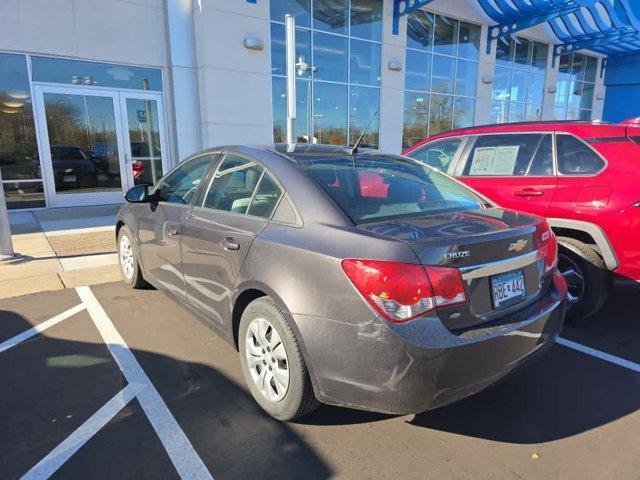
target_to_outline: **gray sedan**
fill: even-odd
[[[552,343],[561,330],[565,314],[566,283],[556,271],[557,247],[555,237],[544,219],[498,208],[455,180],[413,159],[371,151],[319,145],[277,145],[264,147],[236,146],[204,151],[185,160],[152,187],[138,186],[128,192],[116,226],[120,263],[125,281],[134,288],[150,284],[182,303],[238,349],[244,377],[256,401],[275,418],[286,421],[309,413],[319,402],[396,414],[414,413],[444,405],[482,390]]]

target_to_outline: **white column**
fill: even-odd
[[[403,127],[404,93],[406,37],[406,15],[400,19],[400,27],[398,35],[392,34],[393,14],[393,0],[384,0],[383,11],[383,30],[382,39],[380,109],[379,113],[380,123],[380,151],[398,154],[402,151],[402,133]],[[403,66],[400,71],[388,69],[389,61],[398,62]]]
[[[482,125],[491,123],[491,110],[493,87],[493,83],[495,75],[496,41],[491,42],[491,49],[489,54],[486,53],[487,43],[488,26],[486,23],[481,26],[480,47],[480,52],[477,82],[475,111],[474,124],[478,125]]]
[[[7,208],[1,172],[0,173],[0,261],[7,260],[13,258],[14,254]]]
[[[553,42],[549,46],[549,52],[548,56],[544,92],[543,91],[542,120],[554,120],[555,104],[555,99],[558,76],[558,66],[559,58],[557,58],[555,68],[553,65]]]
[[[202,149],[200,122],[200,108],[198,98],[198,82],[193,12],[192,0],[167,0],[167,36],[168,40],[171,90],[172,95],[167,95],[172,101],[173,124],[176,132],[178,161],[195,152]]]
[[[604,75],[601,75],[603,58],[598,59],[596,82],[594,90],[594,96],[592,110],[592,120],[601,120],[603,117],[604,103],[606,96],[606,87],[604,83]]]

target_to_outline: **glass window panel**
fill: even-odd
[[[286,79],[282,77],[272,77],[272,91],[273,113],[274,135],[274,142],[278,143],[282,142],[286,142],[286,124],[287,108]],[[309,138],[311,125],[310,124],[311,117],[309,96],[310,94],[309,81],[303,80],[296,80],[297,106],[297,114],[296,127],[297,141],[300,143],[309,143]]]
[[[508,120],[509,106],[509,102],[503,101],[493,101],[491,108],[491,119],[493,123],[506,123]]]
[[[453,105],[453,97],[449,96],[432,94],[430,97],[429,120],[429,135],[431,136],[452,129]]]
[[[131,98],[126,98],[126,105],[131,155],[131,167],[135,186],[141,184],[154,185],[163,175],[159,117],[157,101]],[[95,162],[99,162],[108,165],[110,170],[118,169],[118,164],[112,165],[112,152],[109,152],[107,145],[96,144],[92,153],[92,158]]]
[[[27,70],[26,57],[22,55],[6,54],[0,54],[0,166],[3,180],[36,179],[41,177],[40,168],[28,76]]]
[[[46,206],[45,202],[43,184],[41,181],[31,182],[10,182],[5,181],[3,184],[6,202],[8,210],[32,208],[41,208]]]
[[[414,50],[406,49],[406,55],[405,78],[405,88],[411,90],[428,91],[430,86],[431,68],[431,61],[432,55],[428,53]]]
[[[549,47],[546,43],[534,42],[533,46],[532,65],[533,68],[542,72],[546,71],[548,58]]]
[[[479,175],[504,176],[522,176],[526,175],[538,152],[545,137],[550,137],[549,135],[533,134],[511,134],[507,135],[482,135],[478,137],[468,155],[471,161],[467,161],[462,175],[481,176]],[[481,149],[492,149],[501,147],[514,147],[516,152],[516,157],[514,162],[510,165],[509,172],[504,170],[505,165],[501,162],[494,162],[490,169],[479,171],[473,168],[477,157],[476,152]],[[548,149],[551,144],[547,144]]]
[[[473,125],[474,121],[475,99],[471,98],[455,98],[454,105],[453,128],[461,128],[471,126]]]
[[[583,82],[573,81],[570,86],[570,91],[568,107],[575,109],[579,107],[581,102],[582,88]]]
[[[348,56],[348,39],[343,37],[314,32],[313,56],[314,60],[314,79],[342,82],[347,82]]]
[[[458,54],[459,57],[475,60],[479,60],[479,51],[481,26],[479,26],[463,22],[460,22],[460,24]]]
[[[194,200],[203,177],[207,171],[211,164],[212,159],[211,155],[202,155],[187,161],[182,164],[165,177],[160,184],[159,191],[160,200],[165,202],[181,204],[188,204]]]
[[[319,30],[342,34],[347,34],[347,20],[349,15],[348,6],[348,0],[313,0],[313,28]]]
[[[284,22],[285,14],[292,14],[295,18],[297,27],[310,27],[311,0],[270,0],[270,16],[271,20],[279,22]]]
[[[227,154],[217,170],[205,198],[203,206],[209,208],[241,214],[246,214],[254,192],[264,170],[257,162],[234,154]]]
[[[559,57],[559,73],[566,74],[571,74],[572,56],[572,54],[564,54]]]
[[[525,121],[526,111],[526,105],[520,103],[510,102],[509,107],[509,115],[508,120],[510,123],[517,122],[521,122]]]
[[[566,108],[560,107],[556,107],[554,110],[554,119],[557,120],[565,120],[567,115],[567,113]]]
[[[570,88],[572,83],[567,79],[559,79],[556,85],[557,90],[555,96],[555,105],[558,107],[566,107],[568,101]]]
[[[579,112],[577,108],[567,108],[566,113],[566,120],[578,120],[579,118]]]
[[[347,144],[347,124],[348,114],[347,109],[348,93],[346,85],[335,84],[320,82],[314,82],[313,87],[313,98],[314,102],[313,115],[313,129],[316,143],[343,145]]]
[[[511,69],[499,67],[496,67],[495,71],[493,87],[493,99],[503,101],[510,99],[511,91],[511,77],[512,73]]]
[[[586,67],[586,57],[583,55],[578,53],[574,53],[572,66],[571,73],[574,79],[580,81],[584,80],[584,76]]]
[[[351,9],[350,36],[355,37],[364,38],[377,41],[382,41],[382,13],[383,3],[379,0],[351,0]]]
[[[351,40],[351,46],[350,53],[351,57],[350,64],[350,82],[354,84],[358,84],[376,86],[380,84],[380,72],[381,50],[380,44],[357,40]]]
[[[272,214],[278,203],[282,195],[282,191],[270,174],[265,173],[261,180],[259,185],[249,207],[248,214],[251,215],[266,218],[271,218]]]
[[[532,161],[526,173],[527,176],[549,176],[554,174],[553,166],[553,158],[552,135],[544,135],[542,141],[539,145]]]
[[[113,99],[109,97],[45,93],[44,97],[45,113],[50,146],[51,159],[56,193],[61,194],[106,191],[120,191],[122,187],[118,151]]]
[[[525,38],[520,37],[516,37],[515,45],[515,49],[514,64],[517,68],[525,68],[531,65],[532,60],[533,46],[533,42]]]
[[[597,66],[598,62],[597,58],[593,57],[587,57],[586,65],[585,70],[585,76],[584,78],[586,82],[595,83],[597,74]]]
[[[530,74],[528,72],[520,70],[514,70],[513,73],[511,86],[510,93],[510,100],[515,101],[525,102],[527,98],[528,86],[528,78]]]
[[[433,37],[434,23],[433,14],[420,10],[416,10],[407,15],[407,48],[414,48],[431,50],[433,43]]]
[[[556,142],[558,169],[561,174],[570,175],[575,175],[594,174],[601,170],[605,165],[603,160],[587,145],[572,135],[561,134],[556,136]]]
[[[459,22],[457,20],[442,16],[443,15],[435,15],[434,40],[434,52],[439,54],[448,55],[455,55],[457,50],[456,46],[458,37]]]
[[[94,62],[81,61],[77,60],[33,56],[31,59],[33,80],[43,82],[67,84],[147,90],[162,91],[162,73],[160,69]]]
[[[529,76],[528,91],[527,100],[529,103],[540,104],[540,106],[543,102],[544,89],[545,79],[545,75],[540,75],[531,73]]]
[[[537,121],[541,120],[542,107],[541,104],[528,104],[527,103],[525,121]]]
[[[349,145],[354,145],[357,140],[371,120],[371,123],[363,140],[362,146],[373,148],[378,148],[379,142],[379,117],[376,113],[379,109],[379,94],[380,90],[378,88],[356,87],[350,87],[349,138]]]
[[[271,70],[273,74],[282,75],[286,75],[286,58],[285,35],[285,26],[279,24],[271,23]],[[296,73],[298,77],[309,77],[311,73],[310,63],[311,59],[310,31],[296,28]]]
[[[496,61],[497,65],[507,66],[511,66],[513,59],[514,50],[513,46],[514,40],[502,37],[496,41]]]
[[[409,92],[405,92],[404,107],[403,136],[403,147],[405,148],[413,145],[428,136],[429,102],[428,94]]]
[[[583,86],[580,99],[580,108],[585,109],[590,109],[592,108],[594,92],[594,85],[592,84],[584,83]]]
[[[438,55],[434,55],[432,60],[433,62],[432,77],[431,92],[440,93],[453,93],[454,87],[454,83],[455,59],[450,57],[446,57]]]
[[[452,138],[433,142],[410,153],[409,157],[419,160],[436,169],[446,172],[451,162],[455,157],[462,144],[462,138]]]
[[[592,112],[593,111],[589,110],[581,109],[579,112],[579,120],[585,121],[589,121],[591,120]]]
[[[477,75],[478,64],[475,62],[466,61],[462,60],[458,60],[457,63],[456,75],[455,92],[456,95],[475,96],[476,91]]]

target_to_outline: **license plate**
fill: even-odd
[[[68,183],[72,183],[76,182],[76,176],[74,175],[65,175],[63,178],[63,182]]]
[[[491,283],[494,307],[496,309],[503,308],[514,304],[524,299],[526,295],[526,291],[524,279],[524,274],[522,270],[513,271],[491,277]]]

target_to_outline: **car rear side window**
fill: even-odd
[[[545,176],[553,174],[553,162],[551,134],[497,134],[478,136],[468,154],[466,164],[463,171],[463,176]]]
[[[254,160],[235,154],[227,154],[216,171],[202,205],[207,208],[267,218],[271,217],[283,193],[282,189],[268,172]]]
[[[564,175],[586,175],[595,174],[604,168],[605,163],[601,157],[597,154],[587,145],[572,135],[566,134],[558,134],[556,138],[558,165],[559,172]]]
[[[409,157],[419,160],[434,168],[446,172],[451,162],[455,157],[463,143],[463,138],[452,138],[433,142],[415,150],[409,153]]]
[[[307,174],[317,182],[356,224],[427,214],[480,209],[486,205],[484,200],[462,185],[434,169],[408,159],[389,155],[381,156],[359,156],[354,159],[350,157],[339,157],[299,162]]]

